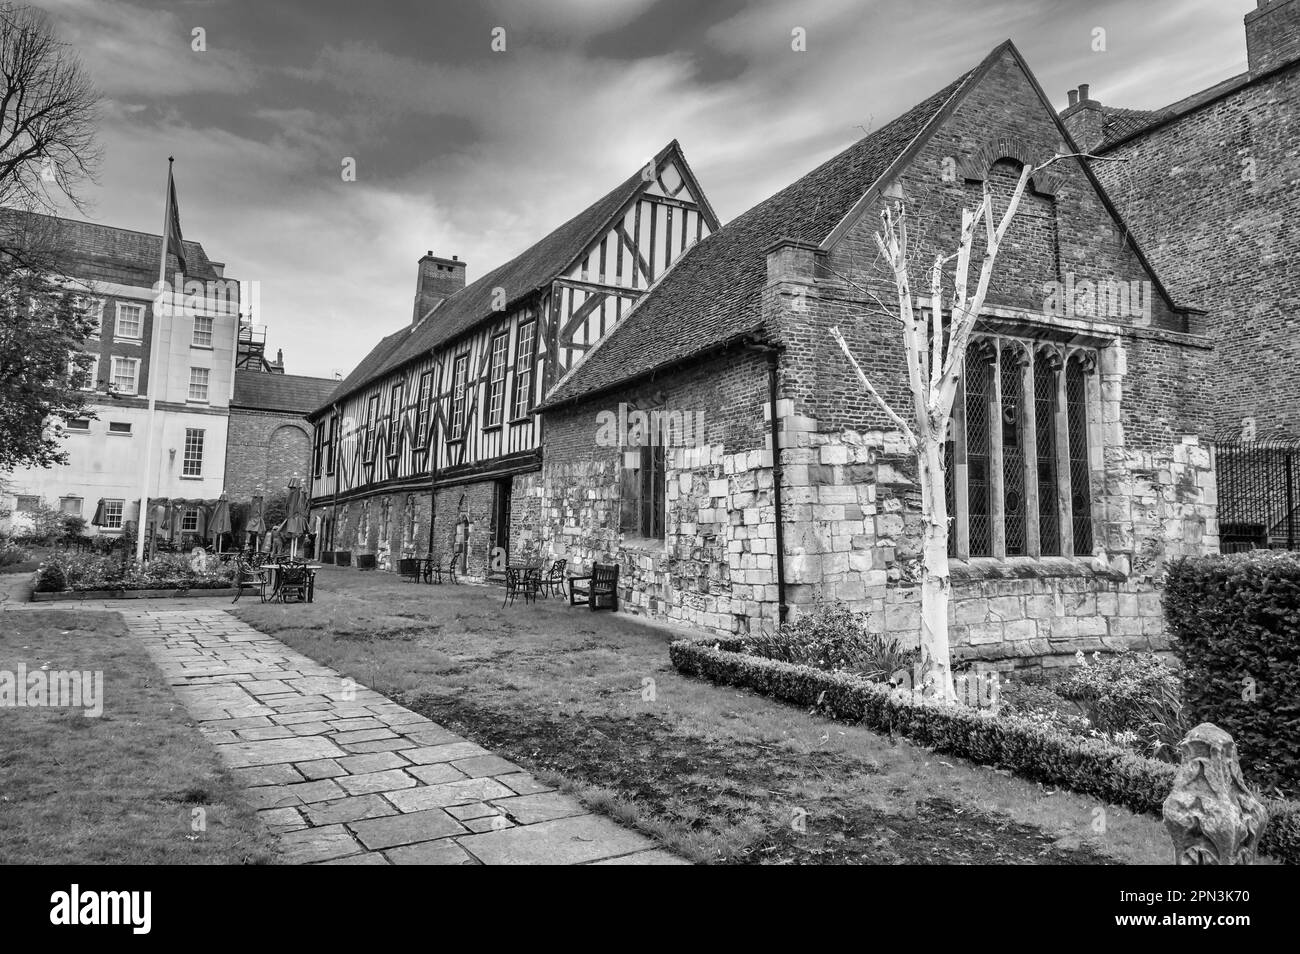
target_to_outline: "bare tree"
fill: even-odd
[[[60,192],[80,211],[84,211],[79,187],[94,180],[100,156],[95,133],[100,99],[75,53],[58,40],[46,15],[25,5],[0,2],[0,205],[27,211],[54,211],[53,196]]]
[[[876,234],[876,244],[891,276],[896,302],[888,311],[901,325],[908,389],[911,400],[910,424],[882,395],[862,369],[837,326],[829,332],[844,353],[862,385],[901,434],[917,461],[922,497],[921,648],[938,693],[948,700],[954,698],[948,627],[950,580],[948,560],[949,524],[945,486],[944,446],[967,348],[984,306],[998,253],[1031,178],[1054,162],[1077,156],[1058,155],[1038,166],[1025,165],[1000,221],[995,222],[993,197],[989,182],[985,180],[982,200],[975,210],[964,209],[957,251],[948,257],[936,253],[922,281],[930,296],[924,306],[914,291],[910,267],[916,255],[909,242],[907,208],[902,200],[882,212],[883,231]],[[980,222],[984,228],[985,248],[974,288],[969,285],[972,250]],[[944,322],[945,269],[955,262],[951,278],[950,318]],[[928,306],[928,322],[923,309]]]

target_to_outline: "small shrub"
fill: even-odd
[[[820,669],[852,671],[875,681],[884,681],[900,669],[910,669],[919,658],[919,650],[904,648],[897,637],[888,638],[868,631],[866,614],[854,613],[841,603],[819,607],[783,625],[776,632],[753,634],[742,638],[743,651],[770,659],[810,666]]]
[[[1185,701],[1191,722],[1210,721],[1230,733],[1260,782],[1282,790],[1293,790],[1300,781],[1300,554],[1268,551],[1179,560],[1169,567],[1164,595],[1164,610],[1175,649],[1183,665]]]
[[[1092,662],[1081,659],[1081,664],[1066,671],[1054,687],[1063,698],[1078,704],[1087,720],[1096,730],[1117,741],[1137,746],[1143,753],[1170,762],[1178,762],[1177,745],[1196,723],[1190,720],[1183,704],[1182,676],[1153,653],[1123,652],[1105,657],[1095,656]]]
[[[0,567],[9,566],[25,562],[30,558],[28,552],[21,547],[15,544],[5,542],[0,544]]]

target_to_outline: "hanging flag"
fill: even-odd
[[[167,233],[165,237],[164,257],[169,250],[176,256],[182,273],[188,272],[185,256],[184,242],[181,230],[177,197],[169,159],[169,171],[167,225]]]

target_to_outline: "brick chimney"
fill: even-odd
[[[417,282],[412,322],[417,322],[452,295],[465,287],[465,264],[455,256],[449,259],[437,257],[430,251],[419,260]]]
[[[1246,14],[1244,20],[1246,35],[1249,73],[1254,76],[1264,73],[1300,58],[1300,0],[1257,0],[1258,8]]]
[[[1104,117],[1101,103],[1090,97],[1090,84],[1081,84],[1077,89],[1069,90],[1067,94],[1069,105],[1060,113],[1060,117],[1078,146],[1085,152],[1090,152],[1100,145],[1104,136]]]

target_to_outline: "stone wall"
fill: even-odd
[[[1065,662],[1078,650],[1166,649],[1158,585],[1168,560],[1217,550],[1214,474],[1210,454],[1193,436],[1159,452],[1146,449],[1107,455],[1102,473],[1097,537],[1111,548],[1089,559],[1055,557],[951,560],[953,586],[950,619],[954,658],[1004,668]],[[821,432],[816,421],[793,415],[781,421],[786,504],[787,598],[794,614],[824,602],[839,601],[868,616],[873,631],[901,636],[912,645],[920,644],[919,582],[922,531],[914,464],[896,432]]]
[[[727,633],[748,631],[776,618],[775,532],[771,461],[767,443],[767,358],[744,351],[698,365],[671,378],[617,392],[567,410],[547,414],[539,503],[541,544],[549,558],[566,558],[571,569],[589,568],[593,562],[618,562],[620,606],[624,610]],[[671,410],[701,423],[688,446],[665,447],[666,526],[663,541],[640,537],[635,522],[640,452],[601,443],[597,438],[601,413],[616,414],[620,405]]]

